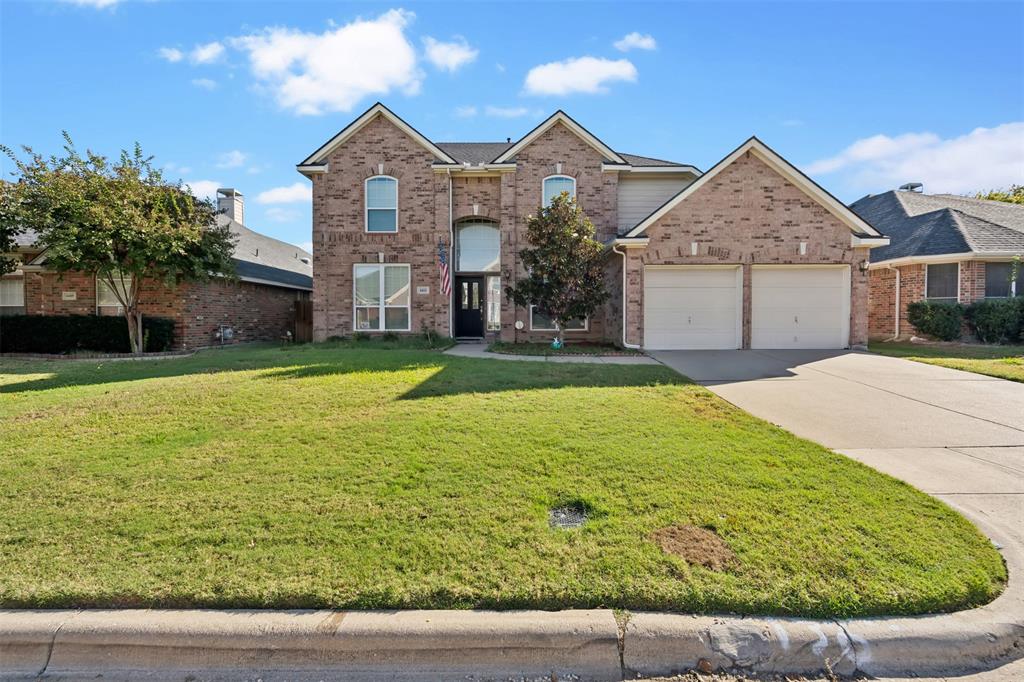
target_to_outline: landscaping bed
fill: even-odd
[[[501,354],[547,356],[569,356],[578,355],[601,356],[639,356],[644,354],[637,350],[622,348],[609,343],[585,342],[564,344],[561,349],[553,349],[550,343],[522,343],[494,342],[488,346],[488,351]]]
[[[1000,555],[983,535],[945,504],[893,479],[753,417],[661,366],[497,362],[416,350],[380,350],[380,342],[355,341],[301,346],[234,349],[156,363],[0,362],[0,607],[429,608],[613,608],[829,617],[945,611],[986,603],[1001,591],[1006,575]],[[581,527],[564,530],[551,522],[554,508],[576,510],[586,517]]]
[[[996,377],[1024,383],[1024,345],[990,345],[936,342],[876,342],[870,344],[869,348],[872,352]]]

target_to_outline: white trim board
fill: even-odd
[[[608,159],[618,164],[629,165],[622,157],[560,109],[547,119],[537,126],[499,156],[491,162],[495,164],[505,163],[514,157],[537,138],[557,123],[561,123],[580,138]]]
[[[942,254],[923,256],[909,256],[872,262],[868,265],[870,270],[884,269],[890,266],[894,267],[918,264],[924,264],[960,261],[987,261],[1000,262],[1011,261],[1016,257],[1021,256],[1021,252],[966,252],[964,253]]]
[[[760,160],[791,182],[850,228],[853,233],[884,239],[883,235],[829,193],[808,178],[788,162],[755,137],[751,137],[730,154],[648,216],[625,235],[632,238],[641,234],[658,220],[702,187],[724,169],[729,166],[749,151]],[[863,244],[868,247],[881,244]]]
[[[457,163],[453,158],[444,152],[432,142],[378,101],[359,117],[343,129],[304,160],[296,166],[300,173],[317,172],[309,170],[308,166],[317,166],[323,164],[334,150],[373,120],[379,115],[384,117],[444,163],[453,164]]]

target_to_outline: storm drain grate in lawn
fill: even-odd
[[[567,529],[579,528],[587,521],[587,515],[584,509],[577,507],[568,506],[555,508],[549,511],[549,524],[552,528]]]

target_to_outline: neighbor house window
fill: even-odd
[[[19,315],[25,313],[24,292],[24,280],[21,276],[16,278],[0,279],[0,316],[5,315]]]
[[[456,270],[460,272],[487,272],[499,270],[500,256],[500,233],[497,224],[490,222],[466,222],[456,226],[456,245],[457,255]]]
[[[487,331],[496,331],[500,330],[501,318],[500,314],[501,310],[501,293],[500,276],[488,276],[487,281],[486,310],[486,327]]]
[[[354,268],[354,291],[355,331],[408,331],[410,327],[410,265],[374,264],[356,264]]]
[[[1017,282],[1011,282],[1011,275],[1013,271],[1013,264],[1008,262],[987,262],[985,266],[985,298],[1008,298],[1014,296],[1018,292]]]
[[[366,232],[397,232],[398,228],[397,220],[398,198],[398,180],[389,176],[376,176],[367,179],[365,183],[366,227]]]
[[[926,279],[926,298],[932,299],[957,301],[958,295],[959,263],[947,263],[943,264],[927,264]]]
[[[556,331],[554,320],[547,314],[540,310],[535,306],[531,306],[530,311],[530,325],[532,331]],[[569,321],[565,326],[563,331],[586,331],[588,328],[588,318],[578,318]]]
[[[124,311],[121,301],[104,276],[96,275],[96,301],[97,313],[101,315],[123,315]],[[113,272],[112,278],[120,296],[127,298],[132,286],[132,275],[122,275],[118,272]]]
[[[567,192],[570,198],[574,198],[576,194],[576,181],[574,177],[559,175],[546,177],[543,181],[543,195],[542,200],[544,208],[550,206],[553,198],[559,195],[563,192]]]

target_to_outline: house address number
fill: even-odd
[[[417,295],[428,295],[430,292],[430,286],[417,286],[416,291]]]

